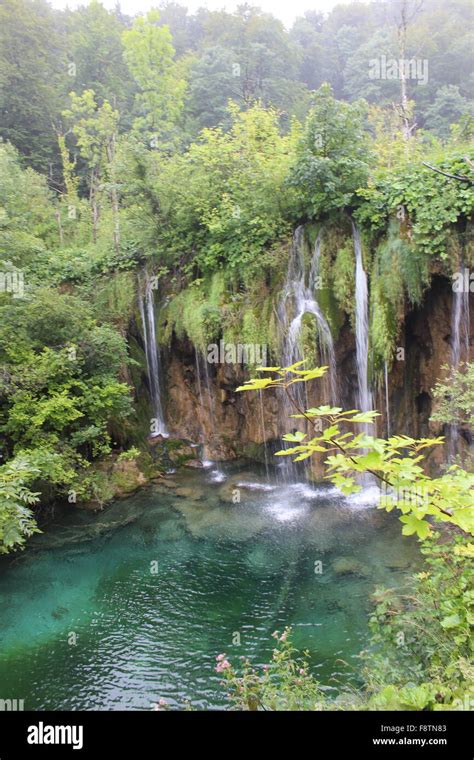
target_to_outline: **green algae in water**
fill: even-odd
[[[225,708],[225,694],[215,670],[216,655],[224,651],[234,661],[245,654],[256,664],[268,662],[273,645],[272,632],[291,624],[296,646],[310,651],[313,673],[327,686],[333,677],[355,681],[358,652],[366,645],[370,594],[376,584],[398,584],[417,560],[415,543],[401,536],[398,520],[364,503],[364,496],[347,503],[333,488],[265,481],[259,471],[251,479],[246,465],[239,504],[228,503],[228,483],[213,482],[212,472],[191,471],[174,477],[190,497],[177,497],[172,489],[147,489],[99,514],[70,512],[33,541],[24,556],[0,563],[0,678],[2,697],[25,699],[25,709],[148,709],[162,697],[174,708],[184,708],[188,701],[198,709]],[[233,482],[239,487],[239,472],[227,467]],[[354,666],[343,669],[337,661],[342,659]]]

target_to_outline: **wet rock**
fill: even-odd
[[[158,445],[163,443],[168,440],[168,437],[166,437],[160,434],[156,435],[152,435],[148,436],[147,442],[150,447],[154,447]]]

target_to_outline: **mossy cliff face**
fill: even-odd
[[[255,373],[255,367],[239,362],[208,361],[209,346],[223,340],[225,344],[267,346],[266,364],[281,364],[289,322],[283,326],[281,310],[296,239],[302,242],[302,260],[308,284],[319,239],[317,301],[333,336],[338,382],[338,403],[345,408],[356,408],[358,384],[355,337],[355,254],[351,218],[343,214],[336,222],[306,225],[272,251],[249,281],[234,279],[223,270],[206,279],[190,282],[162,279],[155,301],[156,331],[160,345],[162,401],[170,436],[205,445],[204,457],[224,460],[246,455],[263,460],[280,442],[282,434],[302,424],[287,418],[293,411],[282,396],[268,391],[261,393],[236,393],[236,388]],[[408,230],[393,219],[382,237],[377,238],[361,229],[362,259],[369,283],[369,336],[368,377],[374,392],[374,405],[381,414],[377,424],[378,435],[401,432],[421,437],[447,432],[429,419],[435,410],[431,390],[446,374],[443,367],[451,362],[453,301],[452,276],[463,264],[474,270],[473,236],[453,225],[448,236],[449,245],[444,256],[432,256],[415,248]],[[152,413],[140,318],[138,307],[130,328],[129,344],[135,364],[132,369],[135,398],[134,443],[149,436]],[[317,333],[314,315],[307,313],[302,320],[299,344],[310,366],[322,363],[316,348]],[[329,402],[317,381],[307,391],[307,406]],[[470,295],[470,341],[472,346],[474,322],[473,303]],[[385,365],[387,369],[389,421],[386,411]],[[434,461],[444,457],[442,448],[434,449]]]
[[[289,429],[282,397],[268,391],[260,395],[256,393],[236,393],[236,388],[252,375],[252,370],[241,364],[208,364],[206,373],[203,368],[204,357],[200,360],[199,377],[195,349],[188,340],[174,340],[164,355],[165,375],[164,380],[167,423],[172,436],[206,444],[205,456],[215,459],[231,459],[244,454],[263,459],[263,442],[276,444],[284,431]],[[444,366],[450,361],[452,337],[451,311],[453,297],[450,280],[440,276],[435,276],[420,305],[406,311],[397,343],[397,353],[388,377],[388,387],[391,432],[403,432],[417,436],[428,436],[444,432],[439,424],[429,422],[433,408],[432,390],[437,381],[445,376]],[[347,317],[335,345],[341,402],[344,406],[352,408],[356,404],[357,382],[354,333]],[[375,395],[375,404],[382,414],[378,422],[379,435],[386,432],[385,389],[382,383]],[[474,339],[474,309],[471,301],[471,345]],[[321,403],[316,386],[308,401]],[[443,455],[442,448],[436,448],[433,457],[439,462]]]

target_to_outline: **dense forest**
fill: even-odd
[[[472,51],[474,36],[471,0],[403,0],[337,5],[328,15],[309,10],[287,30],[277,18],[245,3],[235,12],[187,9],[174,1],[133,19],[94,0],[74,10],[57,11],[43,0],[2,0],[0,11],[0,554],[17,555],[40,528],[46,531],[56,504],[100,508],[197,456],[188,441],[206,443],[214,460],[253,455],[268,464],[268,443],[282,438],[297,445],[282,452],[301,460],[313,458],[320,479],[325,455],[331,481],[345,495],[358,488],[358,475],[368,472],[386,488],[422,488],[423,500],[402,501],[386,495],[381,507],[400,510],[403,534],[418,539],[424,559],[423,571],[413,575],[411,595],[379,588],[371,618],[372,654],[365,653],[363,687],[338,695],[337,709],[468,709],[474,698],[471,657],[472,583],[474,375],[470,357],[474,279],[474,138]],[[274,658],[275,683],[246,665],[237,673],[223,654],[217,664],[238,709],[333,709],[305,664],[298,665],[288,632],[279,637]],[[220,343],[264,346],[276,376],[263,378],[251,359],[227,376],[206,366],[208,347]],[[303,394],[291,397],[291,382],[322,380],[327,365],[325,390],[309,409]],[[282,312],[297,279],[303,306],[297,323]],[[256,440],[251,421],[233,424],[233,409],[271,430]],[[212,410],[195,411],[202,379]],[[303,425],[278,428],[277,421],[297,412]],[[365,427],[375,421],[374,407],[382,412],[372,436]],[[418,319],[432,327],[429,347]]]

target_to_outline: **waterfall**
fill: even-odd
[[[462,286],[453,291],[453,296],[451,322],[451,366],[456,369],[462,361],[469,361],[470,326],[469,303],[469,288],[465,287],[466,279],[469,281],[464,264],[460,266],[460,279]]]
[[[311,314],[315,319],[317,334],[317,346],[320,364],[329,367],[328,372],[320,381],[322,391],[319,404],[337,405],[338,397],[336,360],[333,339],[329,325],[319,305],[317,298],[321,245],[321,230],[317,236],[311,256],[308,278],[306,276],[304,227],[300,226],[295,230],[291,249],[288,270],[278,311],[283,336],[282,359],[283,366],[289,366],[305,358],[300,344],[304,314]],[[297,467],[285,456],[279,467],[284,483],[297,482],[300,478]],[[309,406],[307,395],[308,389],[304,383],[293,385],[293,392],[300,407],[305,408]],[[295,411],[293,405],[285,398],[285,422]],[[303,470],[307,468],[309,461],[304,461]],[[292,430],[297,425],[291,420]]]
[[[390,415],[389,394],[389,390],[388,369],[387,360],[384,363],[384,382],[385,390],[386,424],[386,437],[389,438],[390,436]]]
[[[204,370],[204,374],[208,403],[209,418],[213,434],[211,440],[219,442],[219,436],[214,403],[211,390],[211,385],[207,357],[203,357]],[[212,479],[216,482],[220,482],[224,480],[225,476],[220,466],[219,462],[211,462],[211,460],[204,459],[205,466],[215,465],[211,471]],[[206,441],[204,426],[202,426],[203,440],[203,453],[204,457],[209,456],[209,447]],[[202,392],[201,381],[199,375],[199,370],[200,364],[199,359],[199,355],[196,351],[196,357],[198,372],[198,381],[201,404],[203,399]]]
[[[469,300],[469,287],[466,287],[466,281],[469,282],[469,275],[466,279],[466,269],[463,263],[461,263],[460,270],[460,283],[456,289],[453,288],[452,308],[451,317],[451,369],[457,369],[463,361],[469,363],[470,355],[470,323]],[[448,426],[448,459],[453,462],[457,452],[457,445],[459,438],[459,429],[458,425],[453,424]]]
[[[356,296],[355,300],[356,312],[356,358],[358,381],[357,405],[360,411],[370,411],[373,407],[372,395],[369,387],[368,378],[369,332],[368,295],[367,275],[363,267],[362,249],[359,231],[352,220],[354,248],[356,261],[355,282]],[[368,432],[368,426],[364,426],[364,432]]]
[[[139,295],[139,307],[142,324],[148,377],[153,413],[153,435],[167,437],[168,435],[166,428],[161,401],[160,378],[160,364],[156,333],[155,311],[154,304],[154,288],[146,270],[144,276],[144,281],[140,282]]]
[[[334,345],[330,328],[319,305],[315,293],[319,275],[319,270],[321,239],[321,230],[317,237],[312,255],[308,280],[306,285],[304,253],[304,229],[302,225],[295,230],[286,281],[279,310],[280,320],[284,326],[285,338],[283,350],[283,361],[286,367],[293,364],[303,358],[300,343],[303,316],[308,313],[315,317],[318,337],[318,347],[321,364],[328,366],[328,386],[326,390],[327,401],[332,404],[337,403],[337,375]],[[293,318],[289,321],[287,303],[291,298]]]
[[[269,468],[267,446],[265,428],[264,411],[262,390],[260,388],[258,392],[259,397],[259,401],[260,415],[262,434],[262,438],[264,450],[264,457],[266,476],[268,482],[269,480]]]

